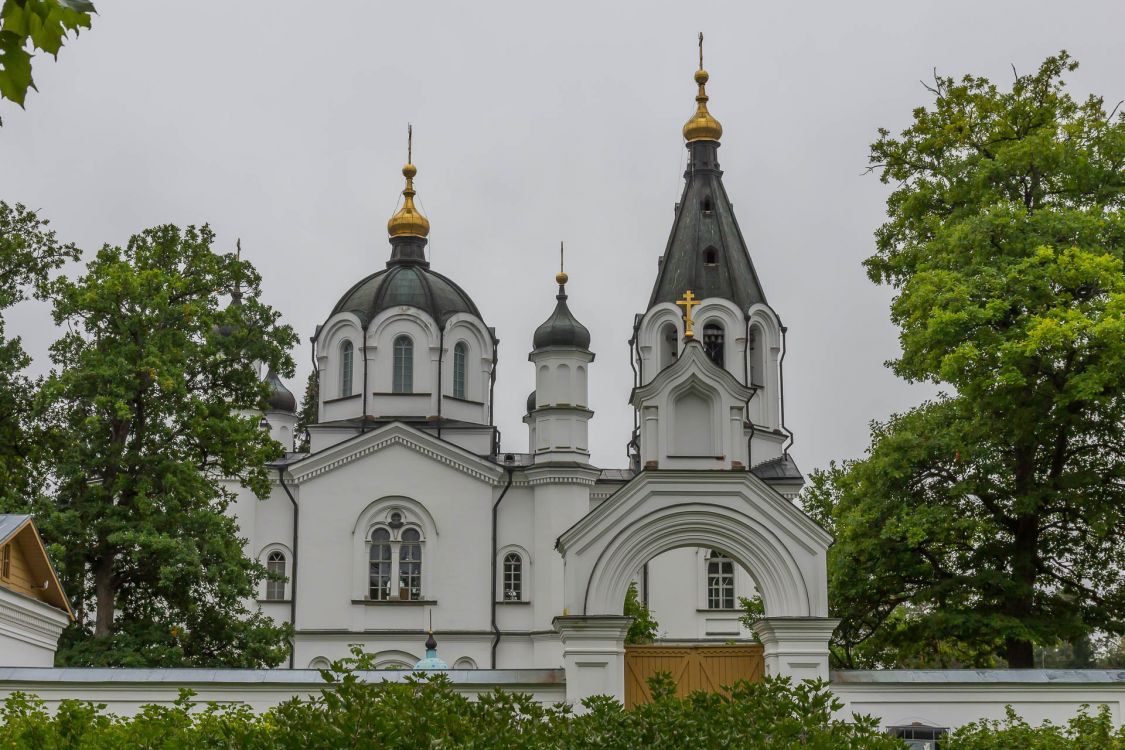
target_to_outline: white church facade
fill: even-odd
[[[555,309],[537,329],[512,333],[525,342],[536,385],[526,402],[527,447],[501,446],[492,420],[498,338],[465,290],[430,266],[426,252],[429,221],[415,208],[414,164],[406,164],[402,207],[388,222],[390,250],[385,266],[345,291],[312,339],[319,380],[318,421],[308,427],[309,452],[295,454],[296,400],[272,372],[273,399],[263,421],[286,450],[271,495],[262,501],[243,489],[233,508],[250,555],[286,580],[264,581],[259,601],[262,611],[295,627],[292,668],[321,666],[360,645],[382,666],[411,666],[431,626],[450,665],[463,668],[560,667],[572,618],[618,617],[631,581],[660,624],[660,639],[679,642],[738,641],[754,637],[741,620],[741,599],[761,596],[767,617],[758,625],[770,669],[795,637],[798,673],[826,675],[828,633],[825,553],[831,539],[793,503],[804,481],[787,451],[790,438],[782,419],[783,324],[765,296],[725,190],[717,156],[722,128],[707,109],[706,72],[699,70],[697,111],[683,129],[689,158],[682,195],[646,310],[636,316],[629,354],[636,374],[631,399],[636,418],[625,467],[591,465],[589,389],[598,376],[589,333],[567,303],[567,274],[558,273]]]

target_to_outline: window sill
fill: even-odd
[[[389,599],[384,600],[364,599],[353,599],[351,603],[356,605],[377,606],[415,606],[436,605],[438,601],[429,599],[421,600],[407,600],[399,599],[395,600]]]
[[[330,399],[327,399],[323,402],[326,404],[341,402],[360,398],[362,394],[360,393],[355,393],[350,395],[342,396]]]
[[[498,605],[529,605],[531,602],[528,600],[497,600],[496,603]]]
[[[430,397],[432,393],[426,392],[418,392],[410,391],[408,392],[372,392],[371,396],[393,396],[416,397]]]
[[[291,603],[291,599],[288,598],[284,599],[270,599],[260,598],[256,600],[260,604],[287,604]]]
[[[728,613],[733,614],[737,613],[739,614],[743,613],[743,610],[739,608],[697,608],[696,611],[706,613]]]

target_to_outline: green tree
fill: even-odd
[[[1125,274],[1125,118],[1107,113],[1099,96],[1075,102],[1061,78],[1078,66],[1063,51],[1002,91],[984,78],[934,78],[932,106],[915,109],[912,124],[897,137],[882,129],[871,149],[872,169],[895,188],[888,200],[888,221],[876,231],[877,253],[865,262],[871,280],[895,288],[891,318],[900,329],[901,357],[889,365],[902,378],[942,385],[951,393],[875,426],[868,456],[813,483],[807,503],[837,534],[830,558],[833,600],[843,620],[837,645],[851,649],[874,637],[893,650],[909,643],[945,646],[952,659],[979,662],[1001,656],[1010,667],[1032,667],[1034,645],[1076,640],[1095,630],[1125,633]]]
[[[294,366],[287,352],[296,340],[291,328],[277,324],[278,314],[257,300],[260,278],[248,262],[213,252],[210,228],[159,226],[132,237],[126,248],[104,246],[79,280],[59,279],[53,286],[55,320],[68,330],[50,349],[58,369],[45,382],[39,395],[45,422],[51,426],[53,459],[58,485],[55,499],[40,514],[41,529],[52,542],[69,595],[76,598],[79,620],[60,647],[59,660],[63,664],[242,666],[276,665],[286,655],[288,630],[245,608],[264,572],[261,565],[245,557],[234,520],[226,514],[237,481],[264,497],[269,491],[268,463],[281,453],[250,411],[264,408],[269,388],[258,377],[255,362],[290,375]],[[242,305],[221,305],[220,294],[237,283],[250,289]]]
[[[0,98],[7,98],[22,107],[28,90],[36,88],[32,76],[32,58],[35,50],[45,52],[56,58],[69,32],[78,34],[82,28],[91,28],[91,14],[96,12],[93,3],[88,0],[4,0],[0,5]]]
[[[648,644],[653,642],[659,631],[659,624],[652,616],[647,604],[640,599],[636,582],[630,582],[623,605],[623,615],[634,618],[627,632],[625,642],[627,644]]]
[[[309,452],[310,444],[307,428],[318,422],[319,394],[319,372],[314,369],[309,375],[297,417],[295,432],[297,436],[296,452]]]
[[[30,361],[18,338],[5,337],[3,312],[26,298],[28,292],[41,295],[52,271],[58,269],[65,261],[76,259],[79,251],[72,245],[59,244],[54,232],[47,230],[48,222],[19,204],[12,206],[0,200],[0,511],[25,509],[28,499],[40,485],[41,456],[32,432],[32,406],[35,383],[23,373]]]

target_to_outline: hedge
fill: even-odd
[[[0,709],[0,748],[78,749],[216,748],[308,750],[318,748],[487,748],[491,750],[597,748],[609,750],[704,748],[859,750],[902,750],[904,743],[881,732],[875,719],[857,716],[846,722],[832,717],[841,706],[822,681],[794,684],[786,678],[770,678],[758,683],[738,682],[727,695],[696,693],[677,699],[672,681],[664,675],[652,682],[654,702],[628,710],[609,698],[593,698],[584,703],[588,711],[578,716],[566,705],[542,706],[527,695],[497,691],[470,699],[456,692],[447,677],[439,673],[410,676],[405,683],[365,682],[355,672],[371,666],[362,658],[335,664],[323,674],[333,685],[311,700],[294,699],[258,715],[245,706],[197,705],[186,690],[172,706],[147,706],[136,716],[124,718],[106,714],[104,706],[76,700],[63,701],[52,716],[40,699],[14,693]],[[979,723],[960,729],[943,746],[943,750],[1071,750],[1125,750],[1125,729],[1114,729],[1108,711],[1092,715],[1082,714],[1065,727],[1032,728],[1012,716],[1004,723]]]

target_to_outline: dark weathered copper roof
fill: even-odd
[[[295,412],[297,404],[295,396],[283,383],[274,371],[270,369],[264,381],[271,387],[271,394],[268,400],[269,407],[273,410],[291,412]]]
[[[536,391],[534,390],[529,393],[527,398],[526,405],[526,412],[529,414],[536,409]]]
[[[717,161],[718,142],[699,141],[687,144],[692,157],[685,173],[686,182],[649,304],[650,308],[658,303],[674,302],[690,289],[698,299],[718,297],[732,301],[744,312],[752,305],[766,300],[722,181],[722,174]]]
[[[399,306],[409,306],[428,312],[441,326],[456,313],[468,313],[480,319],[480,314],[476,306],[465,291],[448,278],[429,269],[426,264],[397,262],[365,278],[348,290],[332,310],[332,315],[345,311],[356,314],[365,325],[383,311]]]
[[[549,318],[535,330],[533,338],[534,350],[552,346],[567,347],[588,350],[591,339],[590,331],[576,319],[568,308],[565,287],[560,285],[555,309]]]
[[[752,467],[751,472],[761,479],[768,481],[772,479],[804,479],[802,474],[790,455],[787,453],[782,456],[765,461]]]

